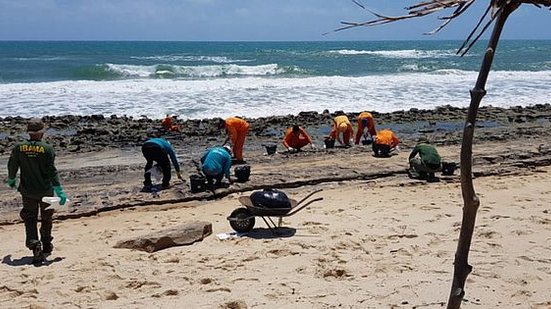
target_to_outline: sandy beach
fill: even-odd
[[[2,281],[0,285],[0,308],[182,308],[424,308],[439,308],[445,305],[451,284],[453,261],[461,219],[462,202],[458,175],[442,177],[437,184],[407,178],[405,170],[409,151],[421,134],[434,140],[444,160],[459,162],[459,130],[430,130],[407,121],[399,122],[392,114],[382,116],[381,124],[401,128],[403,145],[399,154],[387,159],[373,158],[368,146],[325,150],[319,142],[323,133],[321,129],[312,129],[319,148],[296,154],[281,152],[271,156],[265,155],[261,144],[278,141],[277,134],[265,135],[254,131],[244,154],[252,169],[251,181],[210,192],[191,194],[187,182],[173,181],[173,187],[157,196],[140,192],[143,160],[137,147],[103,148],[99,151],[60,151],[56,162],[65,187],[76,208],[56,214],[59,219],[54,224],[55,249],[46,267],[30,266],[31,254],[24,246],[24,229],[18,218],[19,194],[5,188],[0,189],[1,206],[0,245]],[[474,269],[468,278],[464,307],[493,308],[551,308],[551,191],[549,187],[551,167],[551,130],[548,116],[535,117],[530,108],[489,114],[497,124],[478,127],[474,155],[475,186],[482,200],[469,260]],[[318,188],[323,200],[284,220],[280,236],[273,236],[259,217],[253,231],[249,235],[221,240],[216,234],[233,232],[226,218],[239,205],[238,198],[267,186],[280,188],[297,200]],[[171,248],[152,253],[112,247],[120,240],[196,220],[212,222],[212,235],[192,245]],[[185,137],[176,147],[185,176],[194,172],[192,161],[208,143],[217,143],[222,137],[212,135],[202,142],[186,148],[194,139]],[[456,117],[435,115],[435,127]],[[281,127],[293,120],[285,119],[277,125]],[[5,150],[0,160],[3,166],[7,158]],[[451,112],[459,119],[463,111]]]

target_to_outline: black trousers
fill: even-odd
[[[213,181],[215,185],[220,185],[224,176],[224,173],[220,173],[220,174],[213,176],[205,175],[208,184],[213,184]]]
[[[390,156],[391,149],[389,145],[373,143],[372,145],[372,149],[376,157],[386,157]]]
[[[53,209],[45,209],[50,205],[39,200],[23,196],[22,198],[23,202],[23,208],[20,213],[20,216],[24,221],[26,233],[26,246],[31,249],[33,249],[39,241],[37,224],[39,212],[40,212],[41,221],[40,230],[40,238],[43,243],[51,243],[52,238],[51,234],[52,228],[52,218],[54,211]]]
[[[151,173],[147,172],[152,168],[154,161],[162,168],[163,173],[162,186],[168,187],[171,177],[171,170],[170,161],[167,153],[158,145],[154,143],[145,143],[142,147],[142,153],[147,161],[146,165],[144,169],[144,186],[152,186],[151,177]]]

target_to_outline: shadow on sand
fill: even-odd
[[[246,234],[246,236],[255,239],[265,239],[286,238],[291,237],[295,235],[297,229],[285,227],[281,227],[273,230],[266,228],[256,228]]]
[[[46,259],[43,263],[39,264],[33,264],[33,257],[31,256],[25,256],[18,259],[12,259],[12,255],[8,255],[2,258],[2,264],[4,264],[15,267],[22,266],[33,265],[37,267],[42,266],[49,266],[49,265],[54,263],[59,262],[65,259],[65,257],[57,257],[51,260]]]

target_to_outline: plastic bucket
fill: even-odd
[[[206,191],[206,178],[202,175],[196,174],[192,174],[190,177],[190,189],[192,193],[195,193],[202,192]]]
[[[362,143],[362,145],[368,145],[372,144],[373,140],[371,139],[365,139],[361,141]]]
[[[442,162],[442,175],[450,176],[454,174],[455,170],[457,167],[455,162]]]
[[[235,177],[236,177],[238,182],[244,182],[248,181],[250,176],[251,170],[249,165],[244,165],[242,166],[237,166],[234,170]]]
[[[163,172],[161,166],[160,166],[157,164],[155,164],[151,169],[146,172],[146,173],[150,173],[152,178],[156,179],[156,181],[158,181],[162,180],[163,176]]]
[[[46,208],[48,209],[61,210],[66,210],[68,209],[70,200],[66,198],[66,201],[64,205],[60,205],[60,197],[50,196],[46,196],[42,197],[42,202],[50,205]]]
[[[266,151],[268,155],[272,155],[276,153],[277,147],[277,145],[264,145],[266,149]]]
[[[333,139],[326,139],[324,140],[325,146],[326,149],[334,148],[335,144],[335,140]]]

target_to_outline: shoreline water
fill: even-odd
[[[177,113],[191,119],[198,119],[231,115],[238,109],[242,115],[252,118],[314,110],[320,112],[324,109],[354,111],[364,109],[388,112],[410,108],[431,109],[441,105],[466,106],[469,101],[469,89],[474,85],[485,47],[476,45],[466,57],[458,57],[454,51],[461,43],[428,40],[413,42],[250,42],[233,43],[169,42],[159,43],[119,42],[19,43],[0,42],[0,98],[0,116],[22,115],[28,117],[33,116],[75,114],[131,115],[158,118],[167,113]],[[516,105],[526,106],[535,102],[548,104],[548,90],[551,83],[551,41],[504,41],[497,52],[494,69],[487,86],[488,95],[484,99],[485,104],[501,107]]]

